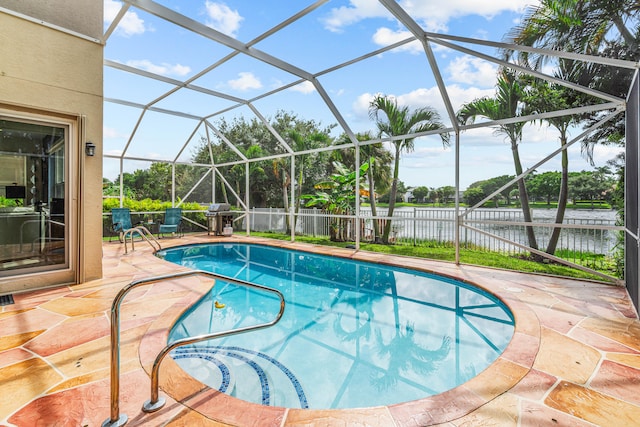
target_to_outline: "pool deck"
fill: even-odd
[[[327,254],[432,271],[476,284],[500,297],[513,311],[517,322],[515,336],[501,357],[474,379],[446,393],[412,402],[380,407],[346,410],[308,410],[268,407],[244,402],[211,390],[185,375],[169,357],[163,363],[160,376],[161,394],[168,400],[165,407],[151,415],[140,411],[150,392],[149,368],[175,319],[213,284],[210,278],[193,276],[146,285],[132,290],[122,305],[120,359],[120,411],[129,417],[128,426],[399,426],[627,426],[640,425],[640,323],[625,289],[605,284],[513,272],[404,257],[244,237],[219,238],[204,234],[159,240],[165,246],[228,240],[263,243]],[[99,426],[110,417],[109,346],[110,327],[109,314],[112,301],[120,289],[133,281],[186,270],[157,258],[146,244],[138,243],[134,252],[124,255],[124,245],[115,242],[103,244],[104,278],[90,282],[14,295],[15,303],[0,308],[0,426]]]

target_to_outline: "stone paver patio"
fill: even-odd
[[[165,344],[169,326],[191,304],[211,287],[211,280],[196,276],[157,283],[133,290],[122,305],[120,361],[121,369],[120,412],[128,415],[130,426],[427,426],[627,426],[640,425],[640,323],[625,289],[605,284],[371,253],[243,237],[233,237],[224,239],[248,241],[427,270],[471,282],[499,296],[513,310],[516,320],[516,334],[505,352],[492,366],[470,381],[446,393],[413,402],[355,410],[308,410],[267,407],[241,401],[209,389],[183,373],[169,357],[162,365],[161,394],[167,398],[167,405],[156,414],[144,414],[140,405],[149,398],[149,367],[159,348]],[[131,281],[184,270],[155,257],[149,247],[138,243],[134,252],[124,255],[124,245],[115,242],[103,244],[104,279],[80,284],[14,295],[15,304],[0,307],[0,426],[100,426],[109,416],[109,312],[114,295]],[[163,246],[218,241],[223,239],[200,234],[161,240]]]

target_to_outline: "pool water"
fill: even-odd
[[[368,407],[416,400],[449,390],[467,381],[489,366],[504,350],[513,336],[514,320],[508,308],[495,297],[471,285],[440,276],[407,269],[252,244],[216,244],[179,247],[162,251],[157,254],[168,261],[278,289],[285,295],[286,304],[284,316],[278,324],[269,328],[180,348],[173,351],[172,356],[185,371],[210,387],[244,400],[260,404],[285,407],[322,409]],[[169,341],[191,336],[265,323],[274,319],[279,309],[279,300],[272,295],[218,280],[212,290],[182,316],[169,333]]]

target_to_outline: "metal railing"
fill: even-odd
[[[132,251],[136,250],[134,249],[134,233],[137,233],[144,240],[155,250],[160,250],[162,249],[160,244],[150,231],[146,227],[142,225],[137,225],[132,228],[125,230],[123,234],[123,238],[125,247],[125,254],[128,253],[127,242],[127,237],[129,237],[131,242]]]
[[[280,309],[275,319],[269,322],[226,331],[189,337],[178,340],[166,346],[157,356],[152,367],[151,386],[151,399],[145,402],[142,408],[144,412],[155,412],[164,406],[165,398],[159,398],[159,370],[161,362],[170,351],[178,347],[225,336],[243,333],[272,326],[279,322],[284,313],[285,304],[284,297],[280,291],[259,285],[209,272],[198,270],[194,270],[133,281],[128,285],[121,289],[114,299],[111,309],[110,374],[111,391],[110,396],[110,417],[103,422],[102,427],[117,427],[125,425],[128,420],[126,414],[119,414],[119,352],[120,330],[119,326],[120,306],[127,293],[134,288],[144,285],[172,279],[181,278],[197,275],[202,275],[227,282],[275,294],[280,299]]]
[[[516,253],[527,252],[518,246],[527,243],[523,213],[517,209],[478,209],[462,219],[462,225],[470,225],[491,235],[466,228],[461,228],[460,243],[463,247],[480,248],[491,251]],[[392,220],[392,234],[396,244],[417,246],[438,244],[445,245],[452,244],[455,240],[456,221],[454,208],[414,208],[412,209],[396,209]],[[594,215],[607,213],[606,218],[570,218],[568,213],[562,225],[558,248],[578,252],[585,251],[604,254],[609,254],[617,244],[616,232],[620,230],[611,211],[601,210],[593,210]],[[331,223],[337,218],[318,209],[300,209],[296,221],[296,234],[310,236],[329,236]],[[254,208],[250,211],[251,219],[251,231],[272,231],[285,232],[288,214],[283,208]],[[554,218],[542,213],[555,211],[541,209],[533,211],[536,236],[540,247],[546,246],[554,227],[559,227],[554,222]],[[365,208],[360,210],[360,241],[371,240],[372,220],[371,211]],[[351,222],[345,221],[341,224],[348,227],[347,236],[355,239],[355,218]],[[382,221],[387,221],[387,208],[378,208],[377,218]],[[509,242],[517,243],[512,246]]]

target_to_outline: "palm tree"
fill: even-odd
[[[438,366],[439,362],[443,361],[450,353],[452,339],[448,336],[444,336],[439,347],[434,349],[428,349],[416,341],[414,335],[414,328],[412,324],[408,322],[403,326],[398,324],[395,329],[396,333],[387,345],[384,340],[380,331],[376,330],[376,343],[378,347],[378,352],[380,357],[388,357],[389,362],[386,371],[382,376],[372,379],[373,384],[380,390],[384,390],[397,383],[397,379],[405,372],[409,370],[413,371],[421,375],[426,375],[433,372]]]
[[[637,33],[637,24],[640,13],[640,0],[541,0],[539,6],[531,7],[520,25],[514,28],[507,37],[513,43],[561,51],[598,55],[621,59],[637,60],[640,56],[640,48]],[[572,64],[571,73],[565,73],[562,69],[568,62],[561,59],[559,75],[567,80],[625,98],[634,70],[613,69],[600,64]],[[595,143],[611,144],[624,142],[624,118],[622,114],[617,120],[611,121],[583,139],[582,144],[583,153],[592,164],[592,154]],[[560,192],[556,223],[562,220],[568,191],[568,177],[565,173],[566,159],[566,152],[563,150],[563,183]],[[554,252],[561,229],[555,228],[547,248],[548,253]],[[562,120],[573,120],[565,117],[556,119],[556,124],[549,122],[560,131],[561,144],[563,140]],[[548,59],[543,56],[537,56],[532,62],[537,69]],[[598,116],[582,118],[588,126],[599,120]],[[519,52],[519,59],[529,62],[529,55],[525,52]],[[560,91],[567,94],[566,88]]]
[[[625,23],[630,22],[635,22],[640,12],[640,0],[541,0],[540,5],[530,7],[521,24],[513,29],[507,37],[509,41],[517,44],[563,51],[570,51],[588,54],[599,54],[607,39],[612,33],[614,27],[630,51],[638,52],[638,40],[634,35],[635,31],[628,28]],[[536,56],[533,62],[536,68],[540,67],[546,58],[542,56]],[[521,59],[528,60],[528,54],[523,51],[520,55]]]
[[[550,111],[557,111],[585,105],[586,96],[559,85],[532,79],[526,91],[526,108],[528,114],[542,113]],[[561,151],[561,176],[555,222],[562,225],[567,205],[569,189],[568,184],[569,179],[568,156],[567,149]],[[581,120],[578,116],[563,116],[544,119],[547,123],[558,130],[561,148],[568,142],[568,136],[569,128]],[[575,80],[575,74],[581,72],[581,67],[574,61],[561,59],[555,76],[567,80]],[[556,226],[553,230],[547,246],[546,252],[554,255],[562,228]]]
[[[406,107],[398,107],[397,100],[389,96],[378,95],[370,102],[369,113],[370,117],[375,120],[380,136],[395,137],[417,133],[445,129],[437,112],[429,107],[419,108],[412,112]],[[389,218],[393,216],[398,186],[400,157],[403,150],[410,152],[414,147],[414,137],[408,138],[404,137],[392,141],[395,148],[393,176],[391,186],[388,213]],[[390,220],[385,225],[382,237],[383,243],[388,244],[392,224]],[[449,143],[449,133],[439,133],[444,147]]]
[[[516,117],[521,115],[522,106],[523,90],[514,72],[505,68],[501,68],[498,75],[496,97],[486,97],[480,98],[463,105],[456,115],[461,124],[473,123],[477,117],[484,117],[491,120],[498,120]],[[524,122],[498,124],[496,132],[506,134],[510,142],[516,176],[520,176],[523,171],[518,146],[521,141]],[[521,178],[517,183],[525,222],[530,223],[532,219],[528,195],[525,184],[525,180]],[[538,249],[533,227],[525,226],[526,232],[530,248]]]
[[[640,59],[640,42],[638,34],[638,18],[640,18],[640,0],[542,0],[539,6],[530,8],[519,26],[514,27],[506,37],[509,42],[535,47],[567,52],[575,52],[633,61]],[[596,63],[581,63],[581,73],[573,73],[572,82],[623,98],[626,98],[635,70],[618,68]],[[600,127],[583,140],[583,153],[590,159],[595,144],[624,144],[625,125],[624,114]],[[517,58],[526,63],[531,63],[539,69],[548,58],[543,55],[531,55],[526,52],[519,52]],[[591,126],[601,118],[596,115],[584,119],[586,127]]]

